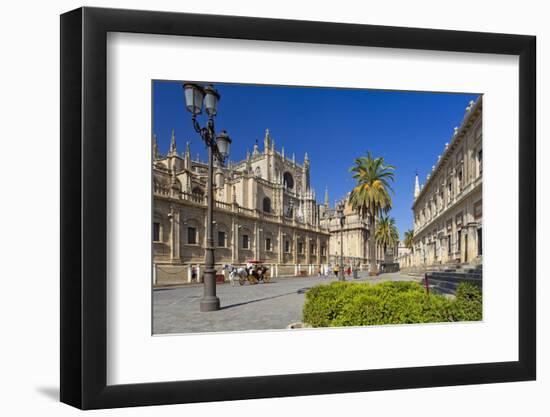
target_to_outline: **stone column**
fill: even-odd
[[[440,241],[441,255],[441,260],[442,264],[444,264],[448,262],[448,236],[443,236]]]
[[[233,264],[237,264],[239,259],[239,236],[238,219],[233,218],[232,223],[232,262]]]
[[[260,259],[260,233],[257,221],[254,221],[254,244],[253,251],[255,259]]]
[[[298,244],[297,234],[295,229],[293,229],[293,259],[295,266],[295,270],[298,263]]]
[[[257,199],[258,193],[258,183],[255,177],[252,177],[252,191],[253,189],[252,198],[252,205],[250,208],[254,209],[252,210],[257,210],[258,208],[258,203]]]
[[[169,214],[171,225],[171,229],[170,233],[171,237],[170,250],[170,257],[171,263],[180,263],[180,215],[179,210],[175,210],[171,205]]]
[[[468,226],[468,241],[467,256],[467,260],[468,262],[472,262],[477,256],[477,224],[473,223],[469,225]]]
[[[317,234],[316,241],[316,263],[319,265],[321,265],[321,245],[320,238]]]
[[[456,252],[457,250],[457,234],[456,219],[454,215],[453,216],[451,220],[451,258],[453,261],[456,257],[455,251]]]
[[[280,224],[278,227],[277,236],[277,245],[278,247],[277,260],[279,264],[283,263],[284,251],[284,247],[283,236]]]
[[[310,239],[309,234],[306,234],[305,241],[305,252],[306,258],[305,256],[306,264],[310,265],[308,264],[312,263],[310,261],[311,256],[310,255],[310,243],[311,243]]]
[[[464,263],[465,245],[465,238],[464,238],[467,233],[465,227],[461,227],[459,236],[460,242],[460,252],[459,254],[461,264],[463,261]]]
[[[234,243],[235,229],[235,222],[234,217],[232,217],[231,222],[231,232],[230,236],[227,237],[231,250],[231,263],[234,264],[235,262],[235,247]]]

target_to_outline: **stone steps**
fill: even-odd
[[[482,289],[482,267],[476,267],[472,268],[468,267],[463,269],[461,268],[457,270],[453,268],[448,268],[447,270],[439,272],[427,272],[425,276],[427,277],[429,286],[432,291],[448,294],[455,294],[458,286],[462,282],[467,282],[478,286]],[[426,283],[424,279],[424,286]]]
[[[462,272],[475,273],[482,270],[482,265],[480,264],[473,265],[473,264],[466,263],[464,264],[450,264],[434,265],[415,267],[402,268],[402,271],[409,274],[422,274],[430,272]]]

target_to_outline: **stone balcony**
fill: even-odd
[[[231,203],[227,203],[219,200],[214,200],[214,211],[237,214],[242,217],[280,224],[309,231],[328,234],[328,229],[315,225],[299,221],[295,218],[291,218],[273,213],[264,212],[260,210],[247,208],[242,206],[235,202]],[[158,188],[154,190],[154,197],[179,203],[183,203],[206,209],[207,205],[207,199],[205,195],[185,192],[181,192],[174,197],[170,195],[168,189],[164,188]]]

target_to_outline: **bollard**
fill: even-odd
[[[427,295],[429,295],[429,288],[428,275],[429,274],[425,273],[424,280],[425,287]]]

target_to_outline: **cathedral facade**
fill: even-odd
[[[342,231],[328,202],[328,192],[324,204],[318,204],[310,182],[310,163],[307,153],[301,163],[285,155],[284,149],[276,150],[275,141],[266,129],[262,150],[257,142],[243,160],[214,167],[214,238],[216,269],[219,275],[225,274],[222,269],[223,264],[243,265],[249,260],[259,260],[268,265],[272,276],[296,276],[317,274],[324,271],[330,263],[334,264],[340,254],[340,239],[344,235],[344,255],[348,265],[358,267],[368,262],[366,244],[367,224],[346,207],[346,226]],[[170,148],[166,155],[159,155],[156,137],[153,138],[153,204],[152,226],[154,278],[156,285],[200,281],[203,272],[205,243],[207,163],[192,157],[189,142],[183,154],[178,153],[175,136],[173,131]]]

